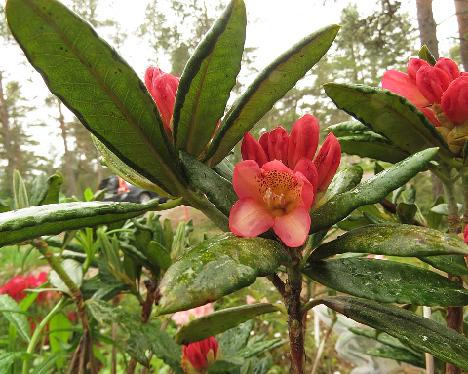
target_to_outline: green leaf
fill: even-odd
[[[177,176],[176,157],[165,134],[159,115],[152,99],[134,71],[130,67],[105,41],[99,38],[92,27],[56,0],[9,0],[6,9],[7,20],[13,35],[19,43],[30,63],[40,72],[49,88],[80,120],[82,124],[104,143],[114,154],[126,164],[166,190],[174,192],[180,183]]]
[[[327,298],[323,300],[324,304],[334,310],[356,321],[370,326],[374,328],[385,332],[399,339],[404,343],[409,345],[421,351],[427,352],[444,361],[449,362],[463,369],[468,369],[468,338],[440,324],[429,319],[420,317],[406,310],[394,306],[381,304],[377,302],[352,297],[340,296],[339,297]]]
[[[449,215],[448,210],[448,204],[447,204],[443,203],[445,204],[440,204],[433,206],[430,210],[430,212],[436,213],[436,214],[448,216]],[[463,205],[461,204],[457,204],[459,215],[462,215],[463,213]]]
[[[372,134],[367,133],[363,134],[339,137],[338,139],[341,146],[342,152],[351,155],[356,155],[361,157],[365,157],[381,161],[392,163],[400,162],[410,155],[408,153],[395,146],[379,135],[374,133]]]
[[[363,173],[363,169],[359,166],[356,165],[342,169],[335,175],[326,192],[324,199],[326,201],[335,196],[342,193],[354,188],[358,185],[362,178]]]
[[[146,204],[123,203],[107,202],[95,202],[83,203],[79,202],[59,204],[52,204],[43,206],[26,208],[0,214],[0,246],[15,243],[19,243],[25,240],[33,239],[42,235],[54,235],[64,231],[99,225],[124,220],[138,216],[150,210],[161,210],[172,205],[173,201],[163,204],[159,204],[155,201],[151,201]]]
[[[64,259],[61,264],[63,268],[75,285],[79,287],[81,286],[83,279],[83,271],[82,267],[80,263],[74,260],[68,259]],[[71,292],[67,286],[55,271],[51,271],[49,278],[50,283],[57,288],[62,292],[66,293],[72,296]]]
[[[427,45],[424,44],[421,48],[418,53],[418,57],[426,61],[431,65],[435,65],[437,61],[436,60],[436,59],[427,46]]]
[[[216,129],[218,121],[223,116],[225,107],[232,89],[236,83],[236,78],[240,70],[245,38],[245,32],[247,20],[245,6],[243,0],[231,0],[226,10],[211,28],[188,61],[181,76],[177,92],[173,118],[175,143],[177,148],[184,150],[188,153],[197,156],[203,151],[211,139]]]
[[[424,355],[417,355],[409,351],[404,349],[386,346],[381,346],[383,347],[373,348],[366,351],[366,354],[372,356],[393,359],[399,362],[403,362],[408,363],[414,366],[424,368],[425,364]]]
[[[366,125],[361,123],[357,121],[351,120],[352,121],[347,121],[332,125],[327,128],[327,130],[333,133],[337,137],[341,137],[353,135],[360,135],[368,133],[377,135],[385,139],[385,138],[378,134],[371,131]]]
[[[436,154],[438,150],[437,148],[432,148],[417,153],[381,172],[350,190],[334,197],[311,213],[312,220],[311,233],[316,232],[330,227],[334,224],[343,219],[355,209],[361,206],[377,203],[388,195],[390,192],[403,185],[419,172],[425,170],[429,162]]]
[[[167,314],[200,306],[247,286],[254,282],[257,277],[270,275],[275,272],[280,265],[289,262],[290,258],[286,250],[276,241],[260,238],[238,238],[228,233],[203,242],[187,252],[167,270],[160,284],[161,296],[159,314]]]
[[[231,208],[238,198],[233,189],[231,182],[225,179],[214,170],[184,152],[180,152],[180,159],[186,176],[191,186],[200,191],[207,196],[211,203],[217,207],[224,215],[228,216]]]
[[[35,178],[31,192],[31,206],[54,204],[59,203],[59,197],[61,185],[63,184],[63,178],[62,173],[58,172],[47,178],[43,174]]]
[[[92,135],[92,139],[95,146],[99,152],[106,166],[113,172],[132,184],[141,188],[142,189],[154,192],[161,196],[171,196],[171,195],[139,173],[126,164],[121,160],[101,142],[96,137]]]
[[[150,353],[161,359],[173,369],[178,374],[183,374],[180,365],[181,349],[167,333],[161,329],[160,325],[157,321],[153,321],[143,324],[138,315],[125,312],[120,305],[116,307],[108,303],[98,300],[86,300],[86,306],[91,315],[103,326],[109,326],[113,323],[118,324],[118,332],[117,340],[125,349],[128,353],[144,366],[149,367]]]
[[[253,320],[249,320],[228,330],[217,336],[217,340],[219,345],[219,349],[226,355],[231,356],[236,355],[240,350],[246,346],[249,340],[250,334],[254,326]]]
[[[414,351],[410,351],[410,348],[404,344],[398,339],[384,332],[378,331],[374,329],[366,328],[362,328],[352,327],[348,329],[355,334],[369,338],[374,340],[387,346],[388,346],[400,349],[405,349],[413,353],[417,353]]]
[[[4,352],[0,353],[0,374],[10,374],[11,372],[11,368],[15,361],[25,354],[24,352]]]
[[[155,241],[151,241],[148,245],[147,250],[142,251],[149,261],[156,265],[158,267],[163,270],[167,270],[170,266],[172,262],[171,258],[170,253],[166,248],[159,243]]]
[[[313,252],[310,259],[314,261],[329,257],[339,253],[344,253],[348,252],[357,253],[367,253],[406,257],[415,256],[426,256],[448,254],[455,254],[468,255],[468,248],[464,242],[456,235],[443,233],[437,230],[424,227],[401,224],[390,224],[383,224],[369,225],[352,230],[340,236],[336,239],[330,242],[324,243]]]
[[[229,110],[222,122],[220,130],[216,135],[209,149],[206,159],[211,159],[211,165],[216,165],[225,157],[242,138],[273,106],[283,96],[312,68],[329,49],[339,29],[339,25],[330,25],[310,35],[295,45],[288,51],[279,57],[261,72],[248,89],[238,99]]]
[[[468,268],[466,264],[464,256],[460,255],[442,255],[438,256],[419,257],[419,259],[438,269],[450,274],[454,275],[463,276],[468,276]]]
[[[438,147],[442,150],[440,156],[452,157],[445,140],[436,129],[417,108],[404,98],[385,90],[362,85],[354,85],[330,83],[325,85],[325,90],[327,94],[333,101],[337,107],[343,110],[366,125],[373,131],[385,136],[397,147],[411,154],[429,148]]]
[[[0,313],[13,325],[20,335],[26,342],[30,342],[30,326],[28,321],[25,315],[21,310],[18,304],[8,295],[4,294],[0,296]]]
[[[14,209],[20,209],[24,208],[29,207],[29,199],[25,184],[23,179],[19,171],[15,169],[13,176],[13,195]]]
[[[181,327],[176,334],[175,339],[178,344],[186,344],[204,339],[216,335],[240,324],[257,316],[268,313],[277,312],[278,308],[271,304],[265,303],[255,304],[229,308],[214,312],[209,315],[190,321],[189,323]]]
[[[415,266],[392,261],[357,258],[344,258],[340,259],[311,263],[302,271],[310,278],[332,289],[352,295],[386,303],[410,304],[430,306],[461,306],[468,305],[468,290],[442,276],[435,273]]]
[[[49,325],[49,342],[52,354],[63,352],[67,346],[67,344],[72,335],[71,329],[73,326],[69,319],[62,313],[58,313],[50,320]],[[57,367],[62,368],[65,363],[63,356],[57,358]]]

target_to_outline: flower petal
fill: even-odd
[[[409,100],[412,104],[418,107],[423,107],[429,105],[429,102],[424,95],[420,92],[415,83],[412,82],[408,75],[402,72],[393,70],[389,70],[384,73],[381,84],[382,84],[382,88],[386,89],[396,94],[403,96]]]
[[[234,190],[239,198],[239,199],[246,198],[253,198],[257,200],[261,199],[259,191],[259,184],[261,176],[261,169],[255,161],[251,160],[246,160],[238,163],[235,167],[233,173],[233,177],[232,182]]]
[[[311,223],[311,219],[308,211],[303,206],[299,206],[287,215],[281,216],[276,218],[274,223],[273,230],[283,243],[290,247],[297,247],[304,244],[308,235]]]
[[[260,167],[268,161],[265,153],[263,149],[254,137],[248,132],[244,136],[241,147],[241,152],[243,160],[255,160]]]
[[[289,140],[288,161],[288,165],[290,168],[294,168],[296,164],[300,159],[305,158],[310,160],[314,157],[319,141],[319,136],[320,128],[318,119],[310,114],[306,114],[294,123]]]
[[[262,204],[251,198],[245,198],[236,202],[231,209],[229,217],[229,227],[231,232],[240,237],[255,237],[265,232],[274,225],[274,220]]]

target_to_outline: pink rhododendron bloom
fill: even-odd
[[[11,297],[17,301],[22,300],[26,295],[25,290],[39,287],[41,285],[47,281],[47,272],[42,272],[35,276],[31,275],[25,276],[16,276],[3,285],[0,289],[0,294],[7,294]],[[43,292],[38,295],[38,301],[43,301],[46,297]]]
[[[184,325],[191,321],[190,320],[206,316],[214,312],[214,308],[212,303],[208,303],[208,304],[185,311],[181,311],[174,314],[172,318],[177,325]]]
[[[145,78],[145,84],[148,90],[156,104],[162,120],[164,127],[169,134],[172,134],[172,125],[171,123],[174,110],[176,94],[179,82],[179,78],[173,75],[164,72],[160,69],[156,67],[150,67],[146,69]]]
[[[341,148],[336,138],[333,134],[329,134],[324,144],[316,157],[314,158],[318,146],[320,129],[318,120],[316,117],[306,114],[294,123],[290,135],[283,127],[278,127],[271,131],[264,133],[257,142],[250,133],[246,133],[242,142],[241,151],[243,160],[255,160],[260,168],[269,161],[278,160],[292,170],[301,172],[309,181],[314,187],[316,191],[322,192],[326,190],[339,165],[341,156]]]
[[[200,374],[205,373],[208,368],[216,359],[218,351],[218,343],[214,337],[210,337],[203,340],[184,345],[182,349],[182,357],[181,366],[186,374]]]
[[[450,95],[445,94],[455,81],[459,82],[460,77],[466,76],[466,72],[460,72],[457,64],[451,59],[442,57],[437,60],[436,64],[432,66],[427,62],[418,58],[411,58],[408,63],[407,74],[403,72],[392,70],[385,72],[382,79],[382,87],[406,98],[421,111],[432,124],[437,127],[444,126],[450,129],[461,123],[459,118],[463,118],[463,112],[466,107],[463,102],[465,95],[458,96],[453,94],[456,90],[454,89]],[[441,104],[445,95],[446,97],[444,106]],[[452,122],[448,122],[447,118]]]
[[[314,199],[314,187],[301,172],[291,170],[278,160],[270,161],[259,167],[256,161],[248,160],[239,163],[235,166],[233,176],[233,187],[239,199],[230,210],[229,225],[231,232],[238,236],[245,237],[255,237],[272,228],[276,234],[287,246],[297,247],[305,243],[310,227],[311,222],[309,211]]]
[[[465,225],[464,230],[464,241],[467,245],[468,243],[468,225]]]
[[[444,93],[442,97],[442,101],[441,105],[444,112],[447,116],[455,125],[459,125],[468,120],[468,75],[464,75],[459,77],[452,82],[448,88]]]

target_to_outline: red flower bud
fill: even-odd
[[[165,73],[160,69],[156,67],[150,67],[146,69],[145,78],[145,84],[148,90],[156,104],[161,117],[161,119],[166,130],[170,133],[172,132],[171,127],[171,121],[174,109],[176,93],[179,82],[179,78],[170,74]]]
[[[449,85],[451,80],[448,74],[443,70],[439,68],[430,66],[423,66],[417,71],[416,78],[416,84],[421,93],[428,99],[430,103],[440,103],[442,95]]]
[[[306,114],[295,122],[292,129],[289,141],[288,160],[288,164],[290,168],[294,168],[296,164],[300,159],[305,158],[311,160],[315,153],[318,145],[320,128],[318,119],[310,114]]]
[[[330,133],[325,140],[319,152],[314,160],[314,163],[317,169],[318,175],[318,180],[317,191],[321,192],[326,190],[331,182],[340,163],[341,155],[341,147],[336,137],[331,133]]]
[[[210,337],[203,340],[191,343],[183,346],[182,353],[182,367],[185,373],[197,373],[204,372],[208,367],[216,358],[218,350],[218,343],[214,337]]]
[[[278,127],[273,130],[265,133],[260,137],[259,142],[264,150],[267,157],[268,161],[277,160],[282,161],[286,166],[287,162],[288,148],[289,139],[289,135],[286,130],[282,127]]]
[[[430,122],[436,127],[442,126],[441,125],[441,124],[434,112],[433,110],[427,107],[425,108],[419,108],[419,109]]]
[[[464,241],[467,245],[468,243],[468,223],[466,226],[465,224],[464,231]]]
[[[428,66],[430,66],[430,64],[424,60],[419,58],[412,57],[409,61],[407,67],[407,71],[410,78],[414,81],[416,80],[416,75],[418,71],[421,67]]]
[[[462,75],[453,81],[443,95],[441,105],[444,112],[451,121],[456,125],[458,125],[468,120],[468,75]]]
[[[439,58],[437,62],[434,66],[443,70],[448,74],[451,80],[453,80],[459,77],[460,76],[460,72],[457,64],[451,59],[442,57],[443,58]]]
[[[314,195],[316,191],[318,183],[318,172],[316,167],[313,161],[309,159],[303,158],[297,162],[294,168],[295,173],[296,171],[301,172],[308,180],[314,188]]]
[[[243,160],[255,160],[260,167],[268,161],[267,156],[264,150],[260,145],[256,139],[248,132],[244,136],[243,141],[241,147],[241,152]]]

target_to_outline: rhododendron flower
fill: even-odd
[[[164,72],[160,69],[156,67],[150,67],[146,69],[145,78],[145,84],[148,90],[155,102],[161,117],[164,127],[169,134],[172,134],[172,123],[171,123],[174,110],[176,94],[179,82],[179,78],[173,75]]]
[[[278,127],[271,131],[264,133],[257,142],[250,133],[246,133],[242,142],[241,151],[243,160],[255,160],[260,168],[269,161],[278,160],[292,170],[299,171],[305,176],[318,192],[325,191],[332,179],[339,165],[341,157],[341,148],[339,142],[333,134],[329,134],[318,154],[313,161],[318,146],[320,129],[318,119],[311,115],[305,115],[294,123],[290,135],[283,127]]]
[[[444,93],[442,97],[442,101],[441,105],[444,112],[449,119],[456,125],[460,125],[467,121],[468,121],[468,75],[463,75],[451,82],[449,87]]]
[[[210,314],[214,312],[214,308],[212,303],[208,303],[208,304],[198,307],[185,311],[181,311],[174,314],[172,318],[177,325],[184,325],[188,323],[192,319],[203,317]]]
[[[186,374],[197,374],[206,373],[207,369],[216,359],[218,351],[218,343],[214,337],[210,337],[203,340],[184,345],[182,349],[182,359],[181,366]]]
[[[25,276],[17,276],[13,278],[3,285],[0,289],[0,294],[7,294],[17,301],[21,300],[26,296],[25,289],[34,288],[38,287],[47,281],[47,272],[42,272],[35,276],[31,275]],[[42,301],[47,296],[42,293],[38,295],[38,301]]]
[[[256,161],[248,160],[239,163],[235,166],[233,176],[233,187],[239,199],[230,210],[229,225],[231,232],[238,236],[245,237],[255,237],[272,228],[281,241],[291,247],[297,247],[305,243],[310,227],[311,222],[309,211],[314,199],[314,187],[300,171],[294,171],[285,166],[281,161],[276,160],[267,162],[260,168]]]

